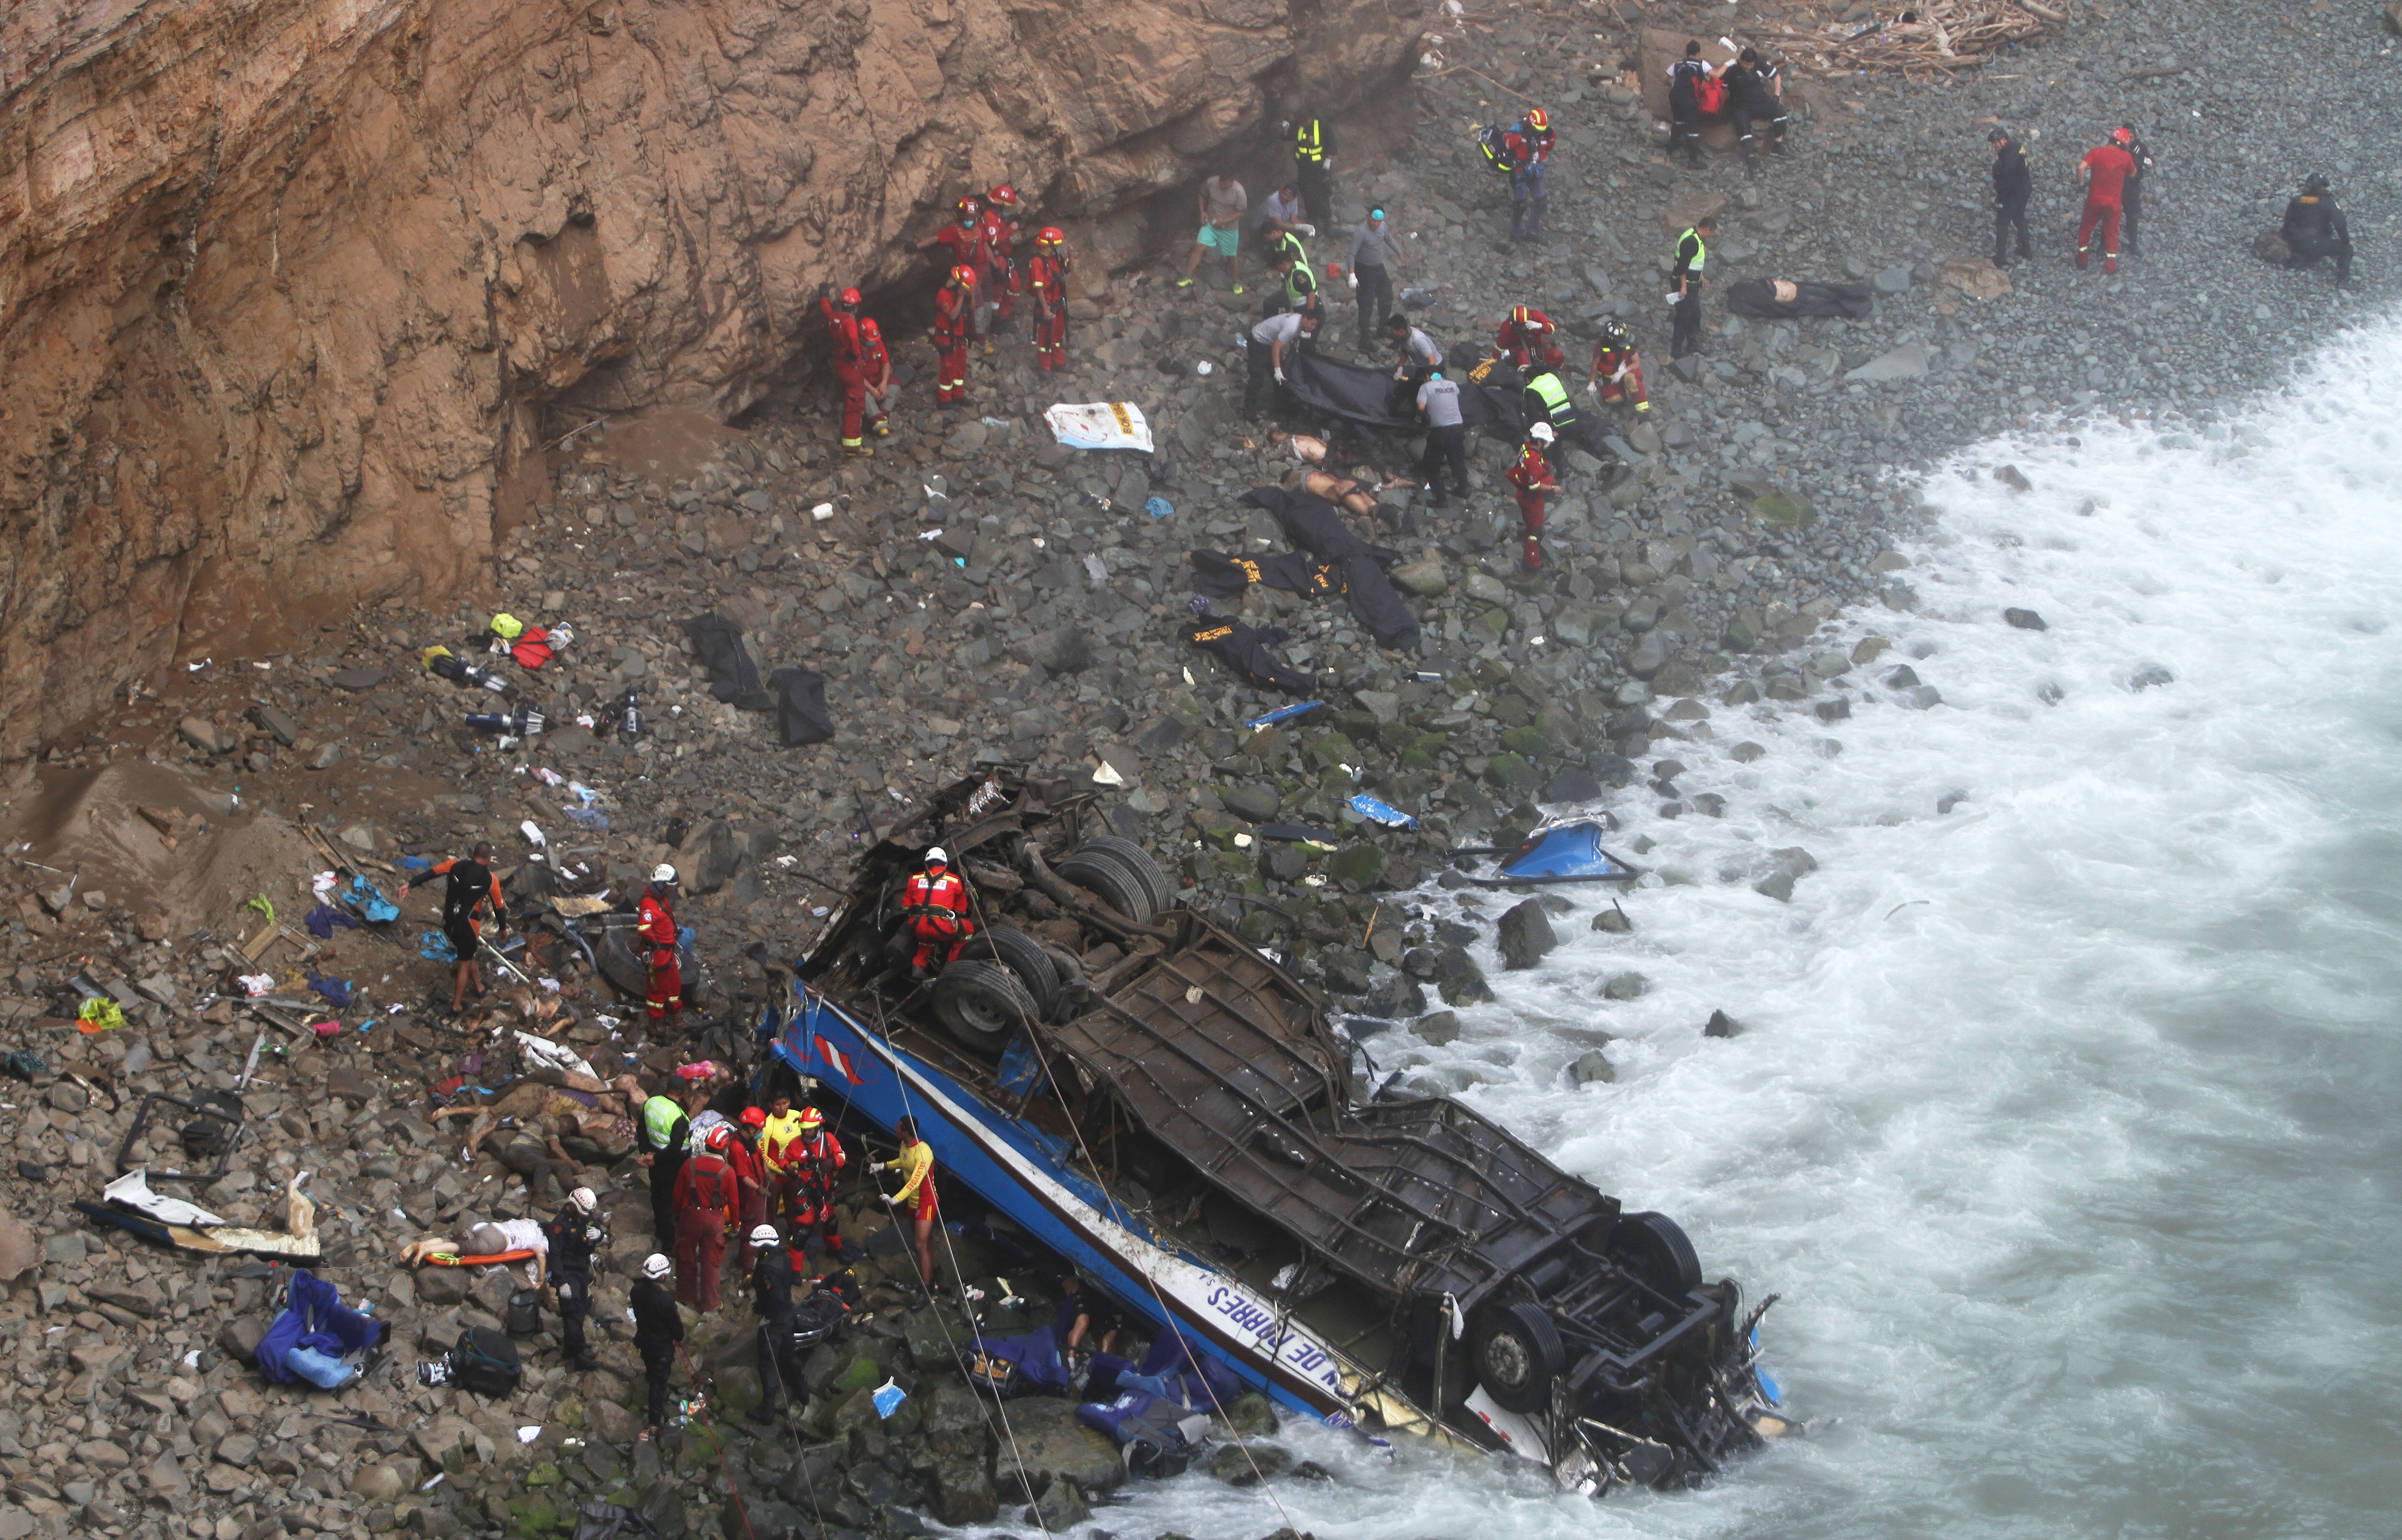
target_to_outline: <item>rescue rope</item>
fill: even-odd
[[[1036,1500],[1022,1451],[1001,1396],[994,1395],[992,1411],[998,1414],[1001,1428],[1010,1446],[1012,1459],[1015,1463],[1019,1484],[1028,1494],[1028,1511],[1048,1540],[1052,1533]],[[917,1114],[912,1111],[906,1075],[898,1064],[899,1051],[891,1044],[888,1021],[880,998],[877,1010],[877,1033],[894,1058],[895,1079],[905,1116],[915,1120]],[[937,1325],[942,1330],[954,1362],[959,1360],[959,1347],[932,1293],[935,1279],[929,1278],[922,1281],[929,1309],[934,1310]],[[960,1301],[964,1306],[966,1283],[948,1229],[938,1217],[934,1227],[943,1237],[944,1245],[953,1269],[954,1279],[960,1291]],[[895,1232],[899,1231],[901,1214],[897,1204],[889,1205]],[[869,1185],[882,1199],[882,1189],[870,1175]],[[983,1410],[983,1396],[975,1396],[979,1409]],[[987,1415],[987,1425],[989,1430],[993,1419]],[[928,1179],[934,1175],[930,1164]]]
[[[1268,1480],[1245,1439],[1237,1433],[1235,1442],[1243,1454],[1263,1493],[1274,1506],[1287,1530],[1295,1534],[1302,1533]],[[1020,1007],[1016,1009],[1028,1043],[1041,1066],[1044,1079],[1056,1091],[1060,1083],[1053,1070],[1033,1022]],[[1163,1323],[1182,1341],[1184,1334],[1159,1288],[1152,1271],[1145,1269],[1142,1281],[1157,1304]],[[1083,1134],[1082,1126],[1072,1118],[1067,1121],[1087,1166],[1098,1183],[1100,1169],[1097,1160]],[[971,886],[967,893],[987,935],[993,928],[979,896]],[[1106,1203],[1113,1210],[1121,1211],[1128,1221],[1134,1217],[1106,1188],[1100,1188]],[[1272,1382],[1272,1372],[1282,1345],[1280,1328],[1277,1346],[1271,1352],[1268,1370],[1262,1371],[1263,1382]],[[1211,1391],[1209,1398],[1222,1416],[1227,1411]]]
[[[717,1458],[749,1540],[758,1540],[748,1518],[747,1509],[725,1455],[723,1437],[715,1437],[715,1429],[703,1418],[703,1429],[712,1435],[716,1447]],[[676,1344],[679,1357],[683,1360],[688,1377],[697,1392],[701,1383],[701,1377],[682,1342]],[[821,1536],[823,1531],[821,1519]]]

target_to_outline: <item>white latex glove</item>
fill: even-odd
[[[894,1194],[879,1194],[882,1202],[888,1206],[893,1206],[897,1204],[898,1199]]]
[[[1675,293],[1671,293],[1666,297],[1666,303],[1673,305],[1680,301],[1681,296]]]
[[[1346,274],[1347,286],[1354,291],[1359,287],[1359,281],[1355,270]]]
[[[1589,379],[1586,389],[1588,392],[1598,397],[1598,386],[1597,381]]]
[[[1274,380],[1280,384],[1285,382],[1286,378],[1284,371],[1278,366],[1274,369]]]

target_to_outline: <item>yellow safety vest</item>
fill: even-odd
[[[1689,227],[1678,240],[1679,254],[1685,240],[1690,239],[1694,242],[1694,255],[1687,267],[1687,271],[1695,275],[1702,274],[1705,264],[1706,247],[1695,227]]]
[[[643,1109],[643,1121],[647,1146],[655,1152],[664,1152],[669,1147],[669,1138],[675,1121],[684,1116],[683,1109],[670,1096],[655,1094],[646,1101]]]
[[[1296,129],[1296,160],[1315,164],[1323,159],[1321,121],[1313,118],[1303,123]]]
[[[1574,416],[1570,395],[1554,373],[1545,370],[1525,382],[1525,389],[1538,396],[1542,402],[1554,425],[1566,420],[1572,420]]]

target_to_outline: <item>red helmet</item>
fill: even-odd
[[[704,1140],[705,1148],[712,1152],[722,1152],[731,1148],[733,1140],[732,1129],[723,1123],[711,1128]]]
[[[981,199],[976,194],[969,194],[961,197],[958,201],[956,207],[961,221],[972,219],[981,212],[983,205]]]
[[[743,1125],[752,1128],[763,1127],[767,1117],[764,1109],[754,1106],[746,1107],[741,1114],[739,1121]]]
[[[1530,128],[1539,132],[1548,131],[1548,117],[1544,110],[1538,107],[1529,110],[1525,117],[1525,121]]]
[[[950,282],[965,288],[973,288],[976,282],[976,274],[972,268],[961,265],[950,268]]]
[[[863,301],[863,297],[859,290],[854,287],[843,289],[838,297],[838,302],[845,307],[857,308]]]
[[[805,1130],[813,1130],[821,1126],[824,1120],[821,1112],[812,1106],[804,1106],[798,1113],[800,1126]]]
[[[1055,227],[1046,227],[1040,231],[1038,237],[1038,245],[1063,245],[1067,238],[1063,230]]]
[[[1014,187],[1005,183],[992,188],[987,196],[988,203],[1001,208],[1013,209],[1017,206],[1018,199]]]
[[[880,327],[873,318],[862,319],[860,327],[862,337],[871,340],[880,340]]]
[[[2132,144],[2134,137],[2132,130],[2123,126],[2113,131],[2110,136],[2112,143],[2124,146]]]
[[[1525,305],[1520,305],[1512,308],[1511,319],[1513,323],[1525,330],[1541,330],[1545,323],[1544,318]]]

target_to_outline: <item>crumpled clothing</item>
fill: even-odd
[[[337,1010],[347,1010],[351,1004],[352,986],[349,981],[321,976],[312,971],[309,976],[309,985],[311,991],[323,997]]]
[[[597,808],[562,806],[562,812],[579,826],[600,832],[608,832],[611,828],[611,821],[606,812]]]
[[[237,981],[243,988],[249,997],[264,997],[273,989],[275,981],[272,975],[259,974],[255,975],[237,975]]]
[[[383,897],[380,890],[368,883],[364,874],[354,874],[341,901],[358,907],[367,922],[373,924],[383,924],[398,918],[399,913],[397,906]]]
[[[88,1035],[120,1028],[125,1025],[125,1017],[119,1005],[112,998],[98,997],[86,1000],[78,1011],[79,1030]]]
[[[444,933],[438,930],[428,930],[421,933],[420,942],[421,956],[428,960],[443,963],[456,963],[458,959],[456,950]]]
[[[305,924],[311,934],[320,939],[329,939],[337,928],[356,928],[359,922],[347,913],[324,902],[320,902],[313,906],[306,917]]]

